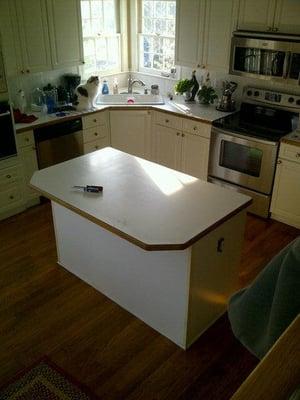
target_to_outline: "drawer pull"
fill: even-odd
[[[177,136],[181,135],[180,134],[180,132],[177,132]]]
[[[11,195],[10,194],[9,199],[13,200],[11,199],[14,199],[14,197],[15,196]]]
[[[165,122],[168,123],[170,122],[169,119],[165,119]]]
[[[221,253],[223,252],[224,244],[224,240],[225,240],[223,237],[219,239],[217,243],[217,252]]]
[[[194,125],[193,130],[196,131],[197,129],[196,125],[195,127]]]
[[[185,134],[183,132],[181,136],[184,137],[185,137]]]
[[[96,132],[93,134],[96,136],[98,136],[98,133]]]
[[[7,176],[6,174],[6,178],[9,179],[12,177],[9,173]]]
[[[300,158],[300,153],[296,153],[296,158]]]
[[[277,164],[282,164],[282,160],[277,160]]]
[[[95,145],[95,149],[98,149],[100,147],[97,145]]]
[[[26,142],[29,142],[29,138],[27,136],[25,139]]]
[[[97,121],[97,119],[95,119],[92,121],[96,123]]]

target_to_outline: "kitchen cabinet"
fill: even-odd
[[[19,157],[23,175],[23,197],[26,208],[34,205],[39,204],[40,200],[38,193],[29,187],[29,183],[32,176],[34,172],[38,170],[38,165],[33,130],[28,130],[28,131],[17,134],[17,144]]]
[[[52,0],[1,0],[0,26],[3,43],[3,49],[8,76],[46,71],[57,68],[77,65],[83,63],[83,55],[81,35],[80,6],[80,0],[68,0],[64,1]]]
[[[78,65],[83,63],[83,54],[82,33],[80,7],[80,1],[76,0],[47,0],[47,5],[48,17],[52,63],[53,68],[59,68]]]
[[[153,160],[158,163],[204,180],[207,180],[208,170],[208,163],[210,136],[211,126],[208,124],[188,119],[167,115],[169,114],[155,112],[155,123],[153,127]],[[165,126],[172,125],[173,127]],[[175,127],[177,124],[177,130]]]
[[[12,157],[5,160],[0,161],[0,220],[6,218],[24,210],[25,208],[23,199],[22,186],[22,179],[21,166],[18,157]]]
[[[83,129],[83,150],[84,154],[86,154],[100,149],[105,147],[110,146],[109,120],[108,115],[108,111],[101,111],[96,113],[95,113],[82,117]]]
[[[271,207],[271,216],[272,218],[296,227],[300,229],[300,187],[299,183],[300,169],[300,148],[299,146],[282,143],[280,146],[279,158],[277,164],[272,198]]]
[[[145,110],[115,110],[110,112],[111,145],[111,146],[115,148],[133,155],[147,159],[150,159],[151,147],[151,111]]]
[[[229,62],[231,36],[232,32],[235,28],[237,13],[237,2],[234,0],[216,0],[204,1],[196,0],[191,1],[181,0],[177,0],[177,7],[176,32],[176,64],[196,68],[215,68],[224,70],[228,70]]]
[[[274,32],[300,34],[300,24],[299,20],[300,10],[300,2],[297,0],[240,0],[238,20],[238,29],[244,30]]]

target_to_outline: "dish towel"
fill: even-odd
[[[233,332],[236,337],[248,350],[261,359],[268,351],[279,337],[295,318],[300,311],[300,236],[299,236],[270,261],[264,269],[250,286],[243,289],[236,293],[230,298],[228,308],[228,313],[231,326]]]

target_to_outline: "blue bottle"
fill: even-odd
[[[102,90],[102,94],[104,95],[109,94],[109,88],[107,82],[107,80],[104,80],[103,83]]]

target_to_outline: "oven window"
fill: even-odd
[[[262,159],[263,155],[263,151],[254,147],[247,146],[224,140],[222,140],[221,145],[220,159],[219,162],[220,166],[243,173],[255,177],[259,177],[260,173]]]

